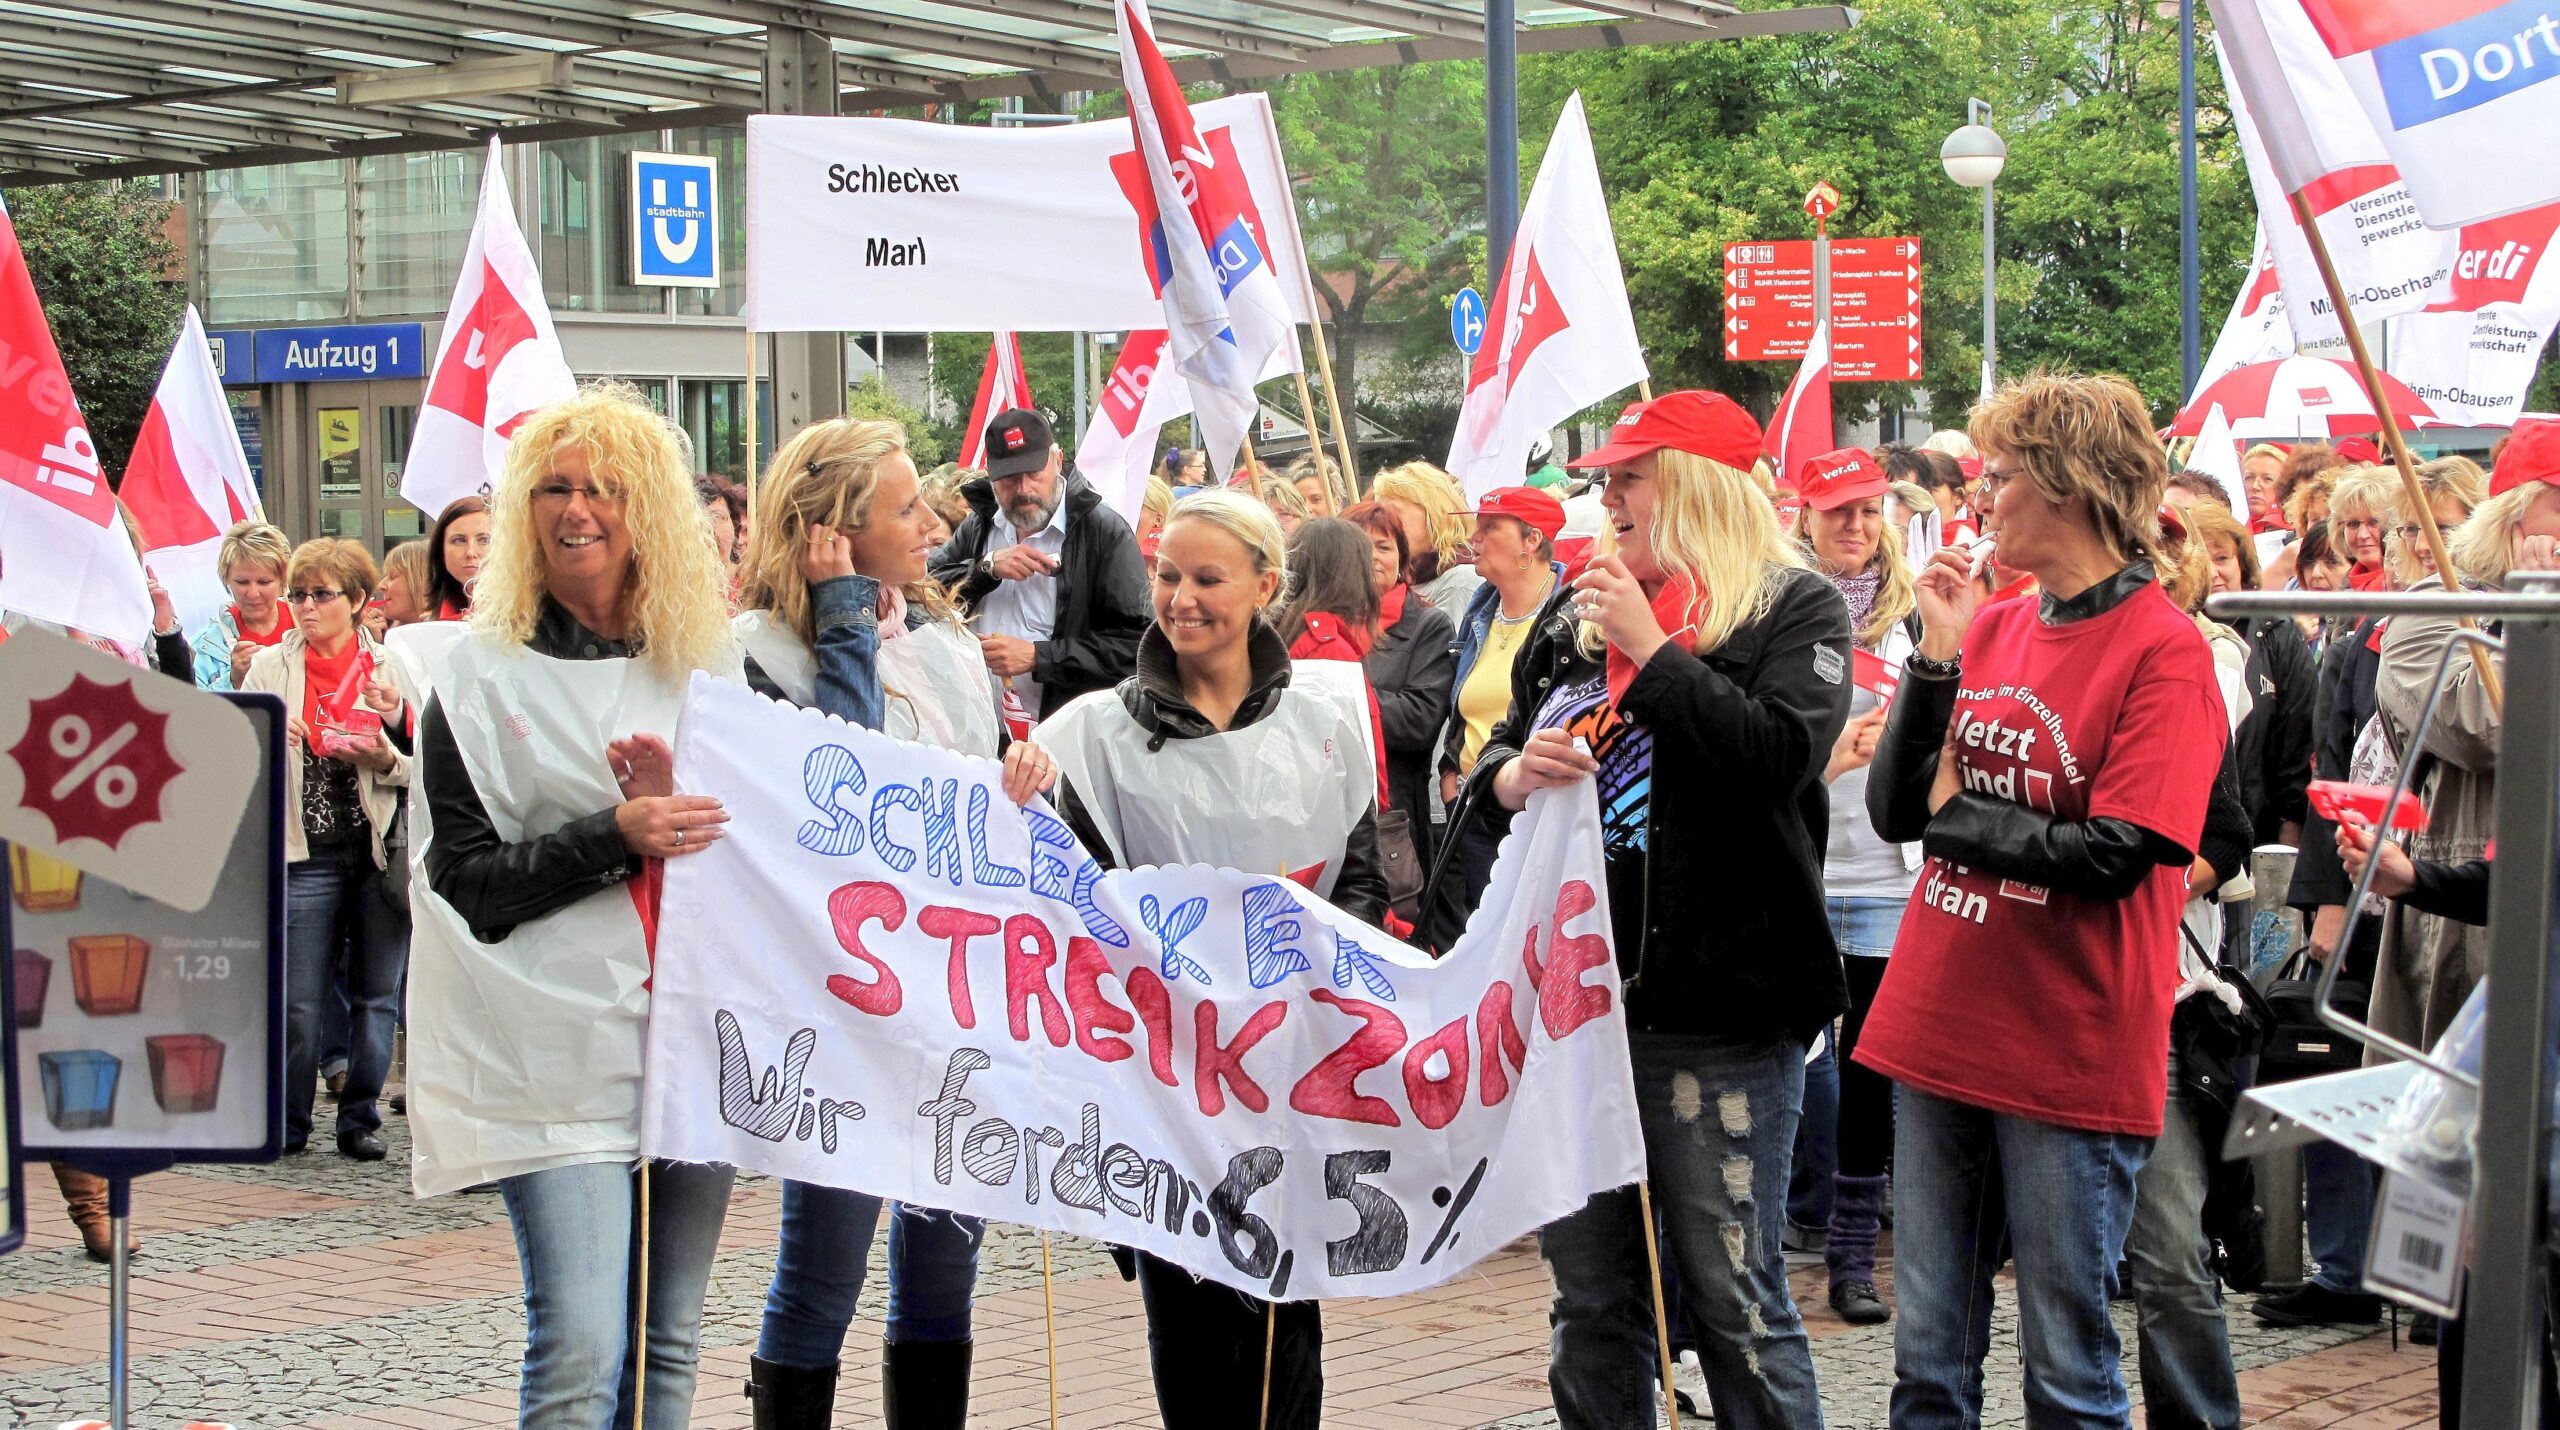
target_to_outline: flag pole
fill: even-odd
[[[1360,493],[1359,479],[1353,465],[1353,451],[1348,439],[1342,406],[1321,318],[1311,302],[1309,313],[1309,325],[1328,406],[1331,428],[1342,467],[1344,482],[1354,497]]]
[[[2309,245],[2344,335],[2378,419],[2382,435],[2402,483],[2404,495],[2427,544],[2444,590],[2458,590],[2458,580],[2441,530],[2414,470],[2413,462],[2388,399],[2308,201],[2301,191],[2289,195],[2292,209]],[[2465,642],[2483,691],[2495,712],[2503,713],[2503,684],[2487,652],[2479,642]],[[2474,620],[2467,615],[2455,617],[2462,629],[2476,630]]]
[[[1677,1389],[1674,1374],[1674,1360],[1667,1321],[1666,1304],[1652,1202],[1648,1179],[1638,1179],[1639,1206],[1651,1279],[1651,1290],[1657,1335],[1660,1373],[1669,1430],[1680,1430]]]
[[[1310,387],[1307,381],[1303,361],[1292,375],[1296,393],[1301,405],[1302,422],[1306,429],[1310,456],[1315,458],[1318,472],[1321,477],[1324,456]],[[1334,498],[1338,510],[1342,505],[1333,483],[1327,482],[1327,490]]]
[[[742,469],[747,495],[747,514],[751,530],[756,518],[758,475],[756,468],[757,414],[756,388],[757,378],[757,335],[751,327],[746,330],[744,419],[745,453]]]

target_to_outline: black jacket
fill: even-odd
[[[2314,714],[2315,779],[2346,780],[2355,742],[2378,708],[2376,691],[2381,660],[2376,618],[2368,618],[2331,639],[2321,658]],[[2335,849],[2335,825],[2306,809],[2302,839],[2287,905],[2309,911],[2324,905],[2344,906],[2353,888]]]
[[[1136,673],[1118,685],[1117,696],[1130,717],[1149,733],[1151,752],[1168,740],[1198,739],[1223,733],[1183,698],[1172,650],[1158,629],[1149,625],[1141,639],[1136,656]],[[1378,849],[1373,795],[1371,809],[1361,817],[1346,842],[1331,901],[1337,907],[1371,924],[1380,923],[1387,908],[1387,884]],[[1256,622],[1251,636],[1252,686],[1230,720],[1228,731],[1244,729],[1268,715],[1290,680],[1293,668],[1286,643],[1267,624]],[[1053,803],[1097,862],[1112,868],[1113,853],[1076,791],[1063,777],[1051,794]],[[1251,811],[1239,811],[1238,818],[1251,818]]]
[[[424,860],[429,884],[465,921],[484,944],[505,940],[513,928],[636,877],[643,864],[622,842],[612,806],[527,841],[506,843],[490,818],[437,699],[430,699],[422,715],[419,738],[422,774],[432,834]],[[635,647],[594,634],[546,596],[529,651],[560,660],[624,658],[635,654]]]
[[[1848,717],[1851,638],[1845,602],[1830,581],[1807,569],[1784,572],[1768,609],[1704,656],[1667,644],[1642,667],[1619,704],[1623,714],[1652,733],[1647,835],[1635,897],[1612,905],[1630,1029],[1759,1044],[1780,1034],[1806,1040],[1848,1007],[1845,974],[1825,909],[1822,873],[1830,810],[1820,774]],[[1515,759],[1550,691],[1600,674],[1606,661],[1581,650],[1569,607],[1544,614],[1514,663],[1512,705],[1479,757],[1450,826],[1498,835],[1511,818],[1490,792],[1495,773]],[[1443,857],[1435,870],[1430,906],[1459,861]]]
[[[1456,662],[1454,625],[1449,615],[1424,601],[1408,587],[1400,619],[1384,629],[1362,664],[1377,699],[1385,747],[1390,806],[1408,816],[1417,842],[1417,855],[1427,861],[1430,850],[1421,846],[1430,828],[1430,788],[1433,752],[1452,701]]]
[[[2283,823],[2303,821],[2307,811],[2306,788],[2312,776],[2314,712],[2318,693],[2318,674],[2306,642],[2290,617],[2278,616],[2249,622],[2237,628],[2249,651],[2244,677],[2253,704],[2233,737],[2233,752],[2242,801],[2248,810],[2256,843],[2279,842]]]
[[[1084,693],[1113,686],[1134,672],[1138,637],[1152,621],[1145,566],[1128,522],[1102,502],[1101,496],[1070,467],[1060,477],[1067,527],[1058,572],[1056,621],[1050,638],[1036,643],[1033,678],[1041,686],[1043,708],[1033,716],[1046,716]],[[971,612],[1001,583],[983,565],[984,558],[1012,543],[1010,527],[1002,524],[990,479],[980,478],[961,488],[973,511],[930,562],[930,574],[950,588]],[[1000,533],[1004,540],[991,543],[990,532]]]

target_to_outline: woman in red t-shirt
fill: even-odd
[[[1939,552],[1918,582],[1924,630],[1872,767],[1867,800],[1881,838],[1920,841],[1927,857],[1855,1058],[1900,1084],[1895,1147],[1897,1374],[1891,1417],[1898,1428],[1977,1424],[1994,1273],[2015,1260],[2030,1418],[2041,1423],[2126,1424],[2130,1412],[2109,1305],[2133,1212],[2136,1177],[2162,1125],[2179,916],[2227,730],[2210,656],[2196,627],[2157,587],[2158,509],[2169,471],[2138,392],[2120,379],[2041,375],[2008,385],[1977,409],[1971,428],[1993,498],[1986,517],[2004,568],[2035,577],[2038,596],[1984,605],[1961,554]]]

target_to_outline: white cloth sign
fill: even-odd
[[[1147,184],[1126,118],[1022,131],[877,118],[759,115],[748,118],[746,312],[756,331],[1115,331],[1164,327],[1134,198]],[[1308,322],[1312,292],[1267,97],[1251,94],[1202,103],[1193,112],[1205,144],[1243,171],[1251,196],[1248,218],[1275,268],[1295,322]]]
[[[2462,227],[2447,293],[2428,311],[2391,320],[2386,368],[2428,402],[2443,420],[2456,424],[2508,426],[2518,417],[2560,313],[2560,265],[2547,261],[2551,245],[2560,235],[2560,204]]]
[[[1595,795],[1589,783],[1538,794],[1504,846],[1485,903],[1450,956],[1434,963],[1274,874],[1193,866],[1104,872],[1041,803],[1019,812],[1002,796],[997,765],[884,737],[702,677],[689,692],[676,766],[682,788],[719,797],[732,817],[726,837],[706,853],[670,862],[660,922],[643,1143],[649,1155],[747,1168],[1140,1248],[1234,1287],[1277,1299],[1401,1294],[1444,1281],[1503,1244],[1643,1175],[1644,1162],[1613,960]]]
[[[1075,467],[1134,528],[1139,522],[1163,424],[1191,410],[1190,387],[1164,358],[1168,335],[1163,329],[1132,330],[1096,402],[1094,412],[1075,454]]]
[[[190,304],[123,477],[119,494],[144,532],[146,566],[169,594],[182,631],[192,635],[214,619],[229,598],[218,568],[219,547],[230,526],[265,515],[197,310]]]

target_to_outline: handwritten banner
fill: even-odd
[[[1614,964],[1596,802],[1589,783],[1537,795],[1504,847],[1485,901],[1454,952],[1436,963],[1281,877],[1199,866],[1104,872],[1043,802],[1019,811],[1001,793],[996,764],[901,742],[696,675],[676,759],[682,787],[721,798],[733,819],[712,850],[669,862],[658,938],[642,1142],[650,1156],[737,1166],[1139,1248],[1236,1288],[1279,1299],[1403,1294],[1444,1281],[1504,1244],[1643,1174],[1643,1159]]]

